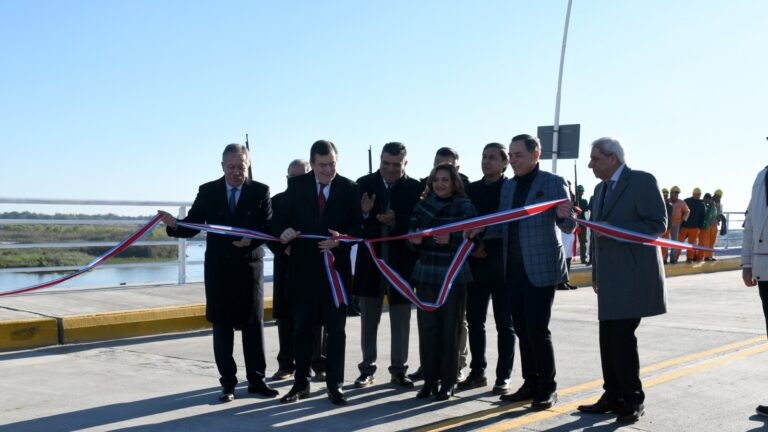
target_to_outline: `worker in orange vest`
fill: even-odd
[[[682,222],[688,219],[690,211],[687,205],[684,201],[679,199],[680,188],[677,186],[673,186],[670,190],[670,203],[672,203],[673,209],[669,224],[670,232],[670,237],[674,240],[678,240]],[[680,249],[672,249],[670,256],[670,264],[677,264],[680,253]]]
[[[705,208],[705,214],[704,223],[699,234],[698,243],[700,246],[707,247],[712,247],[712,241],[710,238],[710,234],[711,228],[717,228],[717,216],[716,209],[712,200],[712,196],[709,192],[704,195],[703,201]],[[696,260],[704,259],[705,261],[709,261],[705,255],[709,252],[701,251],[696,251]]]
[[[699,235],[704,223],[706,215],[706,209],[701,198],[701,188],[694,188],[692,196],[684,200],[690,211],[687,219],[682,222],[678,241],[684,241],[687,239],[689,244],[694,245],[698,245]],[[700,251],[688,250],[686,253],[686,262],[689,263],[702,260],[699,256]]]
[[[714,209],[714,214],[707,231],[709,236],[708,246],[713,248],[715,247],[718,231],[718,225],[722,216],[722,207],[721,200],[723,192],[719,189],[716,189],[712,197],[712,202],[711,204]],[[706,251],[703,256],[705,261],[715,261],[715,259],[712,252]]]

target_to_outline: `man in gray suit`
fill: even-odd
[[[533,399],[532,409],[548,409],[557,402],[554,352],[549,324],[556,286],[568,280],[564,252],[558,228],[567,233],[573,232],[576,223],[569,217],[573,214],[572,204],[568,198],[566,182],[563,178],[539,169],[541,146],[538,138],[525,134],[514,137],[509,148],[509,160],[515,175],[512,179],[507,179],[502,186],[499,211],[560,199],[568,200],[556,208],[533,217],[502,225],[498,228],[489,230],[487,239],[501,234],[506,288],[508,292],[508,313],[512,314],[515,331],[518,335],[524,383],[516,393],[501,396],[501,400],[513,402]]]
[[[640,368],[635,332],[642,318],[666,313],[665,275],[660,248],[616,240],[607,236],[597,235],[593,232],[594,248],[592,275],[592,286],[598,297],[599,337],[604,393],[595,404],[578,406],[579,411],[590,413],[616,412],[618,423],[635,423],[644,413],[644,394],[639,374]],[[664,201],[655,178],[649,173],[632,170],[624,163],[624,150],[618,139],[607,137],[593,141],[589,166],[602,182],[595,187],[591,220],[658,237],[666,231],[667,215]]]

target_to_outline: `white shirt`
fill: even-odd
[[[330,191],[331,185],[331,183],[327,183],[323,191],[324,196],[326,200],[328,199]],[[316,194],[319,195],[321,184],[317,178],[318,177],[315,177],[316,185]]]
[[[239,201],[239,200],[242,190],[242,185],[239,187],[235,189],[237,189],[235,195],[235,206]],[[231,190],[234,188],[225,182],[227,190],[227,202],[229,202],[229,198],[231,195]]]
[[[609,184],[611,188],[611,192],[614,190],[617,183],[622,173],[625,166],[623,162],[616,170],[609,180]]]

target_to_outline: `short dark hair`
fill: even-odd
[[[325,140],[319,140],[312,144],[310,151],[310,162],[314,164],[315,156],[318,155],[323,156],[328,155],[332,152],[338,156],[338,152],[336,147],[331,141]]]
[[[520,134],[512,138],[511,143],[518,141],[523,141],[525,145],[526,149],[529,153],[533,153],[536,150],[541,150],[541,146],[539,138],[528,134]]]
[[[454,161],[454,162],[459,160],[459,155],[457,151],[449,147],[442,147],[437,150],[435,157],[451,157]]]
[[[449,173],[452,185],[452,194],[461,197],[466,197],[466,194],[463,181],[456,170],[455,165],[444,163],[434,167],[431,172],[427,180],[426,188],[422,194],[422,198],[428,197],[433,191],[432,184],[438,171],[445,171]]]
[[[402,143],[398,142],[389,142],[383,146],[382,150],[382,154],[386,153],[392,156],[407,156],[407,152],[406,148]]]
[[[491,142],[493,143],[486,144],[482,151],[484,151],[491,148],[496,149],[500,152],[501,157],[503,161],[508,161],[509,157],[507,148],[505,145],[495,142]]]

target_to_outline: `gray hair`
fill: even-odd
[[[592,143],[592,147],[598,149],[604,156],[616,155],[617,159],[621,164],[625,163],[625,153],[624,149],[622,145],[618,139],[614,137],[603,137],[599,138]]]
[[[289,174],[291,169],[297,166],[301,166],[304,170],[304,172],[308,172],[310,167],[310,166],[309,162],[303,159],[293,159],[295,160],[291,161],[289,165],[287,170]]]
[[[222,154],[222,160],[226,159],[227,154],[232,154],[245,155],[247,161],[250,163],[250,157],[248,149],[245,145],[235,143],[231,143],[226,146]]]

